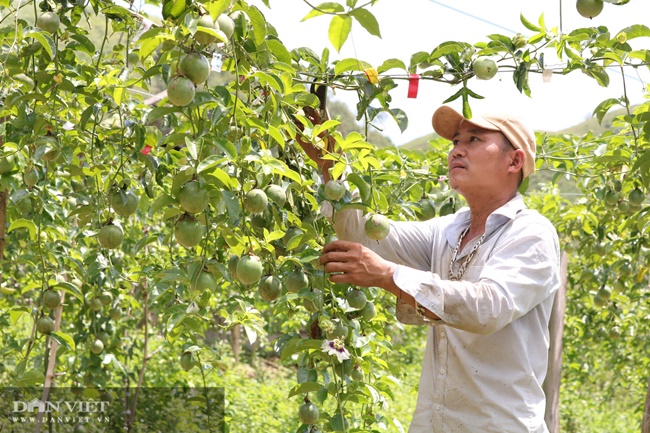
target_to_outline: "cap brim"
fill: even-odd
[[[467,119],[461,114],[449,106],[440,106],[434,113],[432,117],[432,125],[435,132],[440,136],[451,141],[457,132],[460,125],[464,121],[484,129],[493,130],[498,130],[499,128],[484,118],[478,116],[471,119]]]

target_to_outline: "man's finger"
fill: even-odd
[[[323,254],[326,254],[330,252],[337,251],[343,252],[350,251],[356,243],[347,241],[337,240],[332,242],[325,245],[322,251]]]
[[[325,264],[335,262],[349,262],[349,257],[346,251],[331,251],[326,253],[325,253],[320,256],[319,261],[321,264]]]

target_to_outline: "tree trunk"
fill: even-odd
[[[645,396],[645,408],[643,411],[643,425],[641,428],[641,433],[650,433],[650,379],[648,379],[648,391]]]
[[[231,343],[233,354],[235,358],[236,363],[240,363],[239,362],[241,347],[241,329],[239,323],[232,328],[231,333]]]
[[[3,189],[0,193],[0,262],[4,260],[5,241],[6,231],[6,221],[7,201],[7,197],[8,191]],[[2,268],[0,268],[0,285],[3,281],[3,275]]]
[[[49,394],[55,377],[54,373],[56,362],[56,354],[59,347],[59,343],[51,337],[48,337],[49,343],[49,352],[48,361],[43,388],[43,392],[40,401],[45,402],[49,401]],[[62,310],[65,299],[65,291],[61,295],[61,303],[57,308],[55,312],[55,323],[54,328],[55,332],[59,331],[62,317]],[[38,412],[37,421],[35,427],[34,433],[39,433],[42,427],[43,419],[45,412]]]
[[[545,420],[550,433],[559,433],[560,429],[559,402],[559,393],[561,384],[563,335],[566,304],[568,257],[565,251],[561,257],[561,286],[556,294],[549,324],[550,341],[549,350],[549,363],[546,378],[544,382],[543,387],[546,397],[546,407]]]

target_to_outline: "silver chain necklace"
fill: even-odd
[[[476,244],[472,248],[471,250],[461,263],[457,272],[454,271],[453,268],[458,256],[462,242],[465,236],[469,231],[469,225],[462,233],[460,237],[456,246],[452,252],[451,260],[449,266],[449,279],[456,281],[461,279],[465,272],[470,262],[474,256],[476,251],[481,245],[485,237],[485,231],[481,236]]]

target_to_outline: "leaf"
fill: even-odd
[[[53,41],[51,37],[44,32],[35,32],[27,33],[27,37],[30,37],[40,42],[42,46],[48,53],[52,59],[56,53],[56,46]]]
[[[68,293],[76,298],[83,303],[84,299],[83,294],[77,286],[71,283],[67,282],[60,282],[53,286],[53,289],[59,290],[63,290],[64,292]]]
[[[382,64],[382,65],[377,68],[377,72],[380,74],[387,71],[391,69],[401,69],[405,71],[407,70],[407,68],[403,61],[399,59],[386,59]]]
[[[61,331],[57,331],[50,334],[51,337],[55,340],[63,347],[71,351],[75,351],[75,342],[71,336]]]
[[[203,5],[209,13],[214,20],[227,9],[231,2],[231,0],[218,0],[214,1],[210,1],[206,3],[203,3]]]
[[[263,16],[260,10],[257,7],[253,6],[249,9],[249,15],[253,29],[254,35],[254,40],[256,45],[258,46],[262,44],[266,38],[267,34],[266,21]]]
[[[164,0],[162,10],[163,19],[166,20],[170,18],[175,19],[180,17],[185,11],[187,7],[186,0]]]
[[[163,194],[156,199],[152,205],[149,212],[152,215],[156,213],[160,210],[169,206],[177,205],[179,201],[169,195]]]
[[[30,309],[26,306],[15,306],[10,309],[10,318],[12,325],[15,325],[22,315],[31,313]]]
[[[279,61],[288,64],[292,63],[292,58],[290,53],[282,42],[276,39],[270,39],[266,41],[267,45],[271,51]]]
[[[403,110],[396,108],[390,110],[391,115],[398,125],[402,133],[407,129],[408,125],[408,118],[406,114]]]
[[[615,98],[610,98],[603,101],[594,109],[593,114],[597,117],[599,124],[602,124],[602,121],[607,112],[614,106],[619,104],[619,100]]]
[[[287,398],[290,398],[296,395],[309,393],[310,392],[315,392],[319,390],[322,386],[322,384],[315,382],[307,382],[294,386],[290,391]]]
[[[334,70],[335,74],[339,75],[345,72],[352,71],[362,71],[368,68],[370,68],[373,66],[368,63],[355,58],[346,58],[336,63]]]
[[[629,27],[622,29],[619,33],[623,32],[626,33],[627,40],[628,40],[640,37],[650,37],[650,28],[644,25],[636,24]]]
[[[377,20],[371,12],[366,9],[362,8],[351,10],[348,14],[358,21],[361,26],[365,28],[371,35],[381,38],[380,28]]]
[[[185,136],[185,143],[189,153],[191,157],[195,160],[196,160],[198,155],[197,152],[197,148],[196,143],[187,136]]]
[[[543,29],[542,28],[534,24],[526,19],[523,15],[523,13],[520,13],[520,20],[523,25],[529,30],[539,32]]]
[[[37,228],[33,221],[25,219],[19,219],[12,222],[7,230],[7,234],[8,233],[15,229],[21,228],[25,228],[28,230],[31,241],[36,241],[36,232]]]
[[[34,370],[30,370],[25,372],[17,378],[15,384],[19,387],[25,387],[34,386],[38,384],[43,383],[45,379],[44,374],[40,371]]]
[[[346,176],[346,180],[356,186],[359,192],[359,196],[364,203],[368,202],[370,198],[370,187],[366,181],[357,173],[351,173]]]
[[[328,36],[330,41],[338,53],[341,48],[346,41],[348,37],[351,30],[352,22],[352,18],[347,15],[337,15],[332,18],[328,32]]]
[[[314,17],[322,15],[326,13],[330,13],[335,14],[344,12],[343,6],[337,3],[333,2],[327,2],[325,3],[319,4],[316,8],[312,8],[312,9],[306,16],[302,18],[301,22]]]

